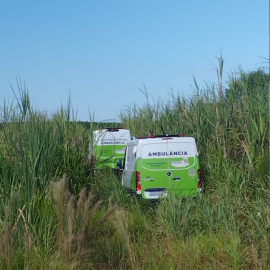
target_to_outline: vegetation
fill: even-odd
[[[218,85],[206,84],[202,90],[195,81],[195,95],[191,98],[182,97],[171,92],[170,99],[167,103],[159,99],[151,101],[145,90],[146,102],[141,108],[133,104],[120,113],[121,125],[131,130],[131,134],[137,136],[166,133],[180,133],[195,137],[199,149],[204,188],[204,192],[194,199],[169,196],[155,204],[138,198],[122,188],[119,177],[109,170],[93,172],[88,159],[88,152],[92,131],[97,128],[97,123],[91,122],[87,126],[77,122],[69,103],[51,116],[42,114],[31,107],[29,95],[24,86],[18,85],[19,95],[16,106],[6,104],[1,108],[0,147],[0,248],[0,269],[270,269],[269,148],[269,74],[261,70],[246,73],[240,69],[231,76],[225,87],[222,81],[223,62],[221,58],[218,70]]]

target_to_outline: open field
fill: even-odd
[[[0,269],[266,269],[270,269],[269,145],[269,74],[261,70],[248,73],[239,70],[231,75],[226,87],[223,86],[221,72],[218,85],[205,85],[203,89],[195,84],[195,95],[189,99],[171,93],[170,102],[165,102],[159,99],[153,100],[145,91],[145,104],[140,107],[132,104],[119,114],[123,126],[131,131],[134,136],[146,136],[150,133],[161,134],[163,129],[169,133],[183,133],[187,136],[195,137],[200,155],[204,191],[195,200],[170,196],[153,205],[126,192],[121,186],[120,179],[109,170],[99,171],[94,175],[88,157],[88,151],[92,138],[92,132],[99,124],[91,122],[86,126],[76,121],[70,103],[49,117],[32,108],[29,94],[19,84],[17,104],[1,107],[0,116]]]

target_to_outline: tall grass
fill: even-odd
[[[44,252],[48,252],[51,248],[51,241],[54,230],[52,223],[54,218],[52,208],[52,204],[48,199],[48,185],[51,179],[56,179],[63,175],[64,172],[68,172],[71,180],[69,183],[71,190],[78,195],[83,186],[88,184],[87,172],[86,168],[87,159],[82,155],[86,152],[81,148],[86,146],[87,135],[86,131],[79,127],[75,121],[71,121],[69,117],[69,107],[65,110],[62,108],[60,112],[50,117],[32,109],[27,89],[18,81],[18,89],[19,95],[16,105],[10,108],[6,105],[2,108],[1,114],[0,153],[0,188],[1,192],[0,201],[1,206],[0,211],[0,221],[7,220],[5,224],[13,224],[12,230],[13,244],[19,248],[23,253],[26,237],[26,235],[29,248],[37,241],[39,246],[44,248]],[[5,212],[5,206],[9,210]]]
[[[195,95],[191,98],[182,97],[171,92],[169,101],[165,102],[160,99],[149,101],[148,93],[144,92],[146,99],[146,104],[139,108],[134,104],[128,106],[125,110],[120,113],[120,118],[126,128],[130,129],[132,134],[139,136],[145,135],[146,136],[150,133],[159,134],[163,134],[163,130],[167,133],[183,133],[187,136],[194,136],[199,147],[202,162],[205,162],[205,167],[214,165],[213,159],[223,160],[229,159],[233,161],[237,164],[244,167],[246,171],[253,172],[258,161],[264,153],[267,160],[269,152],[269,75],[260,70],[249,73],[246,73],[240,69],[236,73],[232,74],[230,79],[227,83],[227,88],[223,89],[225,95],[223,99],[218,94],[220,88],[212,84],[206,84],[204,89],[200,89],[195,83]],[[268,168],[264,168],[268,172]]]
[[[160,99],[150,101],[145,89],[146,103],[138,108],[134,103],[121,112],[120,117],[124,125],[135,135],[163,134],[163,130],[167,133],[183,133],[187,136],[194,136],[198,145],[203,176],[203,184],[205,193],[195,201],[171,197],[165,200],[157,208],[157,219],[154,224],[159,224],[160,235],[165,235],[165,239],[171,244],[174,240],[181,246],[183,241],[191,242],[198,238],[199,246],[205,246],[200,240],[209,237],[213,243],[207,242],[208,248],[215,242],[220,244],[212,251],[216,258],[209,258],[209,250],[205,253],[197,245],[197,250],[208,259],[202,263],[197,260],[199,255],[191,254],[188,262],[178,265],[176,261],[171,262],[173,268],[217,268],[250,269],[254,268],[265,269],[270,268],[269,225],[269,100],[269,75],[261,70],[247,73],[240,69],[231,76],[225,89],[219,76],[219,84],[206,84],[204,89],[199,88],[195,81],[195,95],[190,99],[170,92],[170,101],[166,102]],[[181,256],[182,252],[175,252],[175,256]],[[222,266],[218,261],[225,261]],[[159,236],[153,239],[161,239]]]
[[[189,98],[171,93],[168,103],[158,99],[153,100],[144,88],[146,103],[140,107],[133,103],[120,113],[123,126],[131,130],[132,135],[140,136],[164,133],[183,133],[187,136],[193,136],[197,141],[203,175],[204,192],[194,200],[171,195],[153,204],[138,198],[121,187],[119,177],[109,170],[92,172],[89,161],[89,147],[93,130],[98,127],[92,119],[87,129],[77,121],[70,102],[50,116],[33,109],[27,88],[18,80],[18,96],[13,104],[6,104],[1,108],[0,145],[0,248],[0,269],[171,269],[269,269],[270,263],[269,151],[269,74],[259,70],[247,73],[240,69],[231,75],[225,87],[222,81],[221,62],[218,71],[219,80],[217,85],[207,83],[202,89],[195,82],[193,98]]]

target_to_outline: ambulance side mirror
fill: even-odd
[[[123,170],[124,168],[122,165],[122,160],[118,159],[117,160],[117,169],[119,169]]]

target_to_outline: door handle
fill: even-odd
[[[174,177],[173,180],[180,180],[182,178],[178,177]]]

